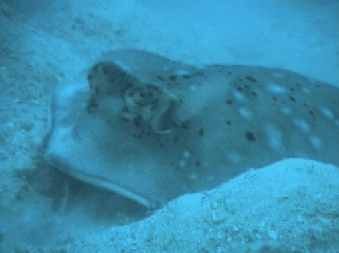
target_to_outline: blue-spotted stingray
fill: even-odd
[[[254,169],[285,158],[297,157],[312,159],[339,165],[339,89],[332,85],[309,78],[288,70],[251,66],[229,65],[210,65],[198,67],[172,60],[156,54],[139,50],[117,50],[104,55],[88,70],[87,82],[60,87],[54,94],[51,104],[50,129],[45,141],[45,159],[56,168],[78,179],[121,195],[149,208],[157,207],[182,194],[210,189],[249,169]]]

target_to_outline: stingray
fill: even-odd
[[[303,76],[294,72],[282,69],[253,66],[229,65],[210,65],[199,67],[172,60],[156,54],[140,50],[118,50],[107,53],[88,69],[87,82],[59,87],[53,94],[50,110],[50,129],[45,139],[44,157],[55,168],[86,183],[111,191],[136,202],[148,208],[156,208],[183,194],[210,189],[250,169],[254,169],[282,159],[294,157],[312,159],[339,165],[339,89],[332,85]]]

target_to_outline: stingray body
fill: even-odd
[[[250,66],[211,65],[200,68],[174,61],[152,53],[138,50],[119,50],[106,54],[88,71],[88,83],[71,85],[62,87],[55,92],[51,106],[51,128],[46,140],[45,158],[55,167],[79,179],[122,195],[150,208],[158,206],[182,194],[211,188],[237,175],[247,169],[260,167],[284,158],[297,157],[313,159],[339,165],[339,89],[328,84],[313,80],[287,70]]]

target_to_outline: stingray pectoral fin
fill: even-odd
[[[125,158],[121,155],[124,150],[120,150],[118,143],[123,143],[122,139],[126,140],[127,135],[115,143],[114,139],[114,135],[108,135],[110,128],[105,122],[90,117],[82,123],[89,128],[80,128],[77,136],[75,138],[73,128],[66,128],[60,127],[54,130],[50,137],[44,156],[45,160],[55,168],[79,180],[100,188],[108,190],[131,200],[147,208],[151,209],[156,208],[158,204],[167,199],[166,192],[162,195],[157,193],[158,186],[152,183],[152,178],[143,169],[136,166],[128,166],[130,159]],[[133,149],[134,145],[129,145],[128,151]],[[120,155],[115,155],[115,150]],[[142,160],[142,155],[139,159]]]
[[[143,206],[149,209],[157,208],[155,202],[150,201],[149,199],[125,187],[123,187],[118,184],[106,179],[107,178],[97,176],[92,174],[87,174],[80,170],[78,170],[73,168],[71,169],[66,169],[66,173],[73,177],[78,179],[79,180],[90,184],[103,189],[114,192]],[[62,170],[62,168],[68,168],[65,165],[61,166],[59,164],[58,168]],[[53,159],[56,160],[62,161],[61,157],[60,156],[58,159]]]

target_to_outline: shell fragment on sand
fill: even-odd
[[[293,157],[308,158],[339,165],[338,143],[339,139],[339,89],[331,85],[313,80],[287,70],[251,66],[213,65],[199,68],[171,60],[155,54],[138,50],[118,50],[104,55],[88,72],[88,84],[75,84],[61,87],[54,93],[51,105],[51,128],[46,138],[45,157],[53,166],[76,178],[96,186],[104,188],[131,199],[149,208],[157,207],[182,194],[209,189],[241,173],[246,169],[261,167],[281,159]]]

